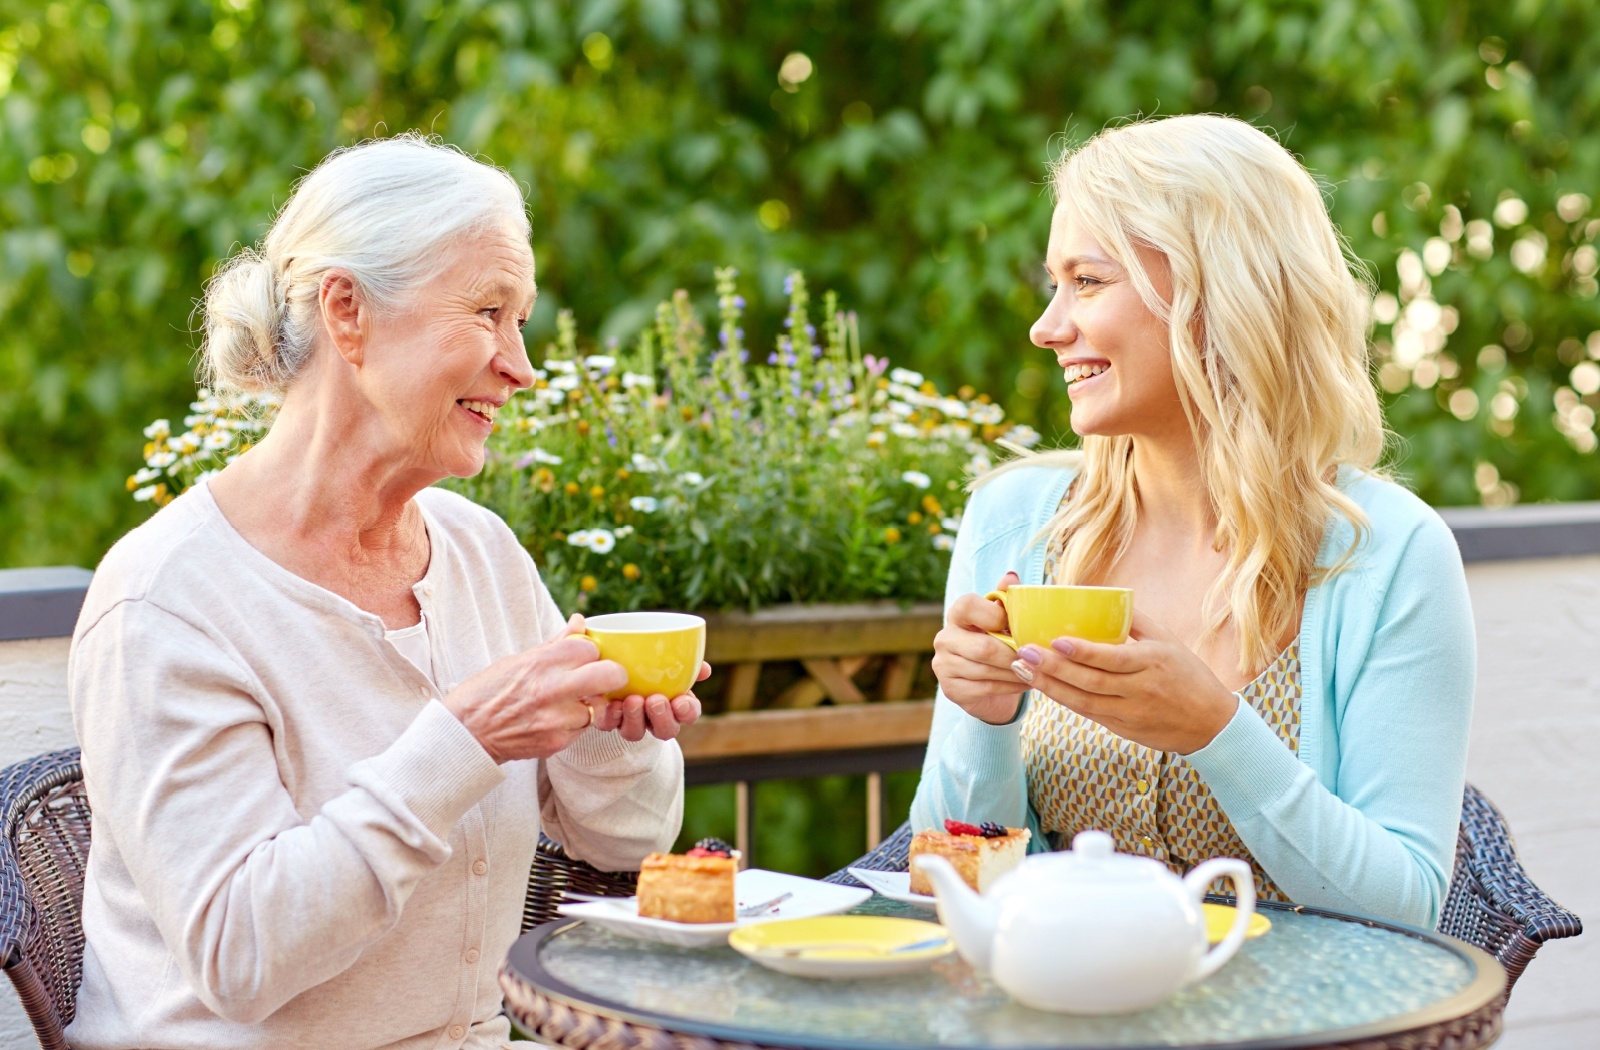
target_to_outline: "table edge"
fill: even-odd
[[[1291,904],[1261,909],[1290,911],[1373,927],[1424,940],[1455,953],[1473,966],[1474,976],[1461,990],[1440,1002],[1378,1022],[1299,1035],[1241,1042],[1185,1044],[1193,1050],[1314,1050],[1319,1047],[1393,1037],[1466,1018],[1503,997],[1506,986],[1506,971],[1492,955],[1455,937],[1430,930],[1322,909]],[[791,1047],[797,1050],[952,1050],[935,1044],[917,1045],[845,1040],[732,1026],[657,1013],[590,997],[544,971],[537,961],[538,947],[547,939],[583,923],[581,919],[560,918],[535,927],[514,941],[500,972],[503,981],[508,974],[548,998],[575,1010],[602,1014],[625,1023],[733,1043]],[[541,980],[536,981],[513,963],[513,956],[525,954],[532,958]],[[1114,1050],[1176,1050],[1173,1044],[1121,1045]],[[1007,1050],[1073,1050],[1057,1046],[1018,1046]]]

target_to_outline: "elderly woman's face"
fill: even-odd
[[[536,296],[533,253],[519,231],[509,224],[472,235],[449,247],[444,271],[415,294],[409,308],[377,325],[363,367],[376,407],[414,465],[436,476],[471,476],[483,467],[485,445],[496,411],[533,379],[521,332]]]

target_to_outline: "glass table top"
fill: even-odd
[[[1013,1003],[997,987],[955,955],[912,975],[842,981],[808,979],[772,973],[727,948],[683,949],[628,939],[579,923],[524,938],[510,955],[511,968],[543,993],[625,1019],[722,1038],[779,1041],[795,1046],[968,1047],[1039,1047],[1296,1046],[1323,1042],[1318,1036],[1400,1031],[1463,1015],[1499,993],[1489,958],[1445,941],[1324,914],[1272,910],[1273,930],[1246,945],[1218,974],[1154,1008],[1125,1016],[1081,1017],[1040,1012]],[[857,911],[928,918],[928,913],[875,897]]]

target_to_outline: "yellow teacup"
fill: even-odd
[[[706,639],[704,619],[695,615],[670,612],[623,612],[586,617],[586,635],[598,647],[601,658],[616,661],[628,672],[628,683],[624,688],[608,695],[608,699],[620,699],[633,694],[644,695],[663,694],[671,698],[688,692],[696,681],[704,656]]]
[[[1056,637],[1069,636],[1095,642],[1117,644],[1126,640],[1130,628],[1133,609],[1133,591],[1125,588],[1071,585],[1014,585],[1005,590],[990,592],[984,597],[1002,602],[1006,609],[1011,633],[987,632],[1015,650],[1030,644],[1047,648]]]

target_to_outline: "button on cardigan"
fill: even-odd
[[[440,701],[453,686],[493,661],[557,637],[565,624],[526,553],[500,519],[459,496],[432,488],[417,495],[432,551],[426,575],[413,589],[427,617],[434,681],[387,641],[381,620],[274,563],[232,530],[204,485],[184,494],[113,547],[95,573],[74,638],[69,667],[71,700],[94,822],[83,906],[85,969],[69,1039],[75,1048],[498,1047],[508,1034],[495,972],[515,936],[540,824],[575,855],[609,871],[634,868],[648,851],[669,848],[680,827],[683,795],[681,753],[676,744],[591,731],[551,760],[496,763]]]
[[[1241,703],[1229,724],[1205,747],[1184,757],[1201,775],[1249,850],[1286,894],[1296,902],[1429,927],[1436,923],[1449,881],[1460,816],[1475,675],[1475,644],[1470,602],[1459,552],[1449,528],[1426,504],[1396,483],[1347,469],[1340,476],[1340,489],[1363,509],[1371,526],[1348,568],[1307,590],[1297,643],[1301,666],[1301,726],[1298,753],[1290,751],[1252,706]],[[945,817],[1032,827],[1034,849],[1044,846],[1028,797],[1020,741],[1024,710],[1009,724],[991,727],[939,695],[928,750],[911,817],[916,828],[937,827]],[[961,594],[987,591],[1010,569],[1025,583],[1042,583],[1046,546],[1038,539],[1074,477],[1070,467],[1035,465],[1010,469],[976,491],[959,529],[947,587],[946,606]],[[1330,566],[1349,546],[1354,534],[1345,518],[1335,514],[1326,528],[1317,563]]]

